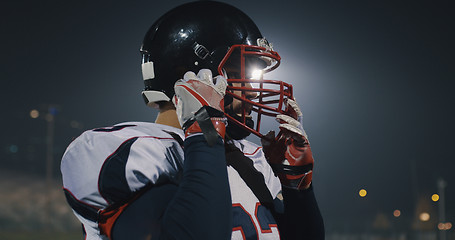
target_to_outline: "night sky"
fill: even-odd
[[[314,185],[318,200],[329,231],[341,225],[347,228],[360,220],[373,220],[378,212],[391,217],[393,210],[400,209],[404,217],[413,218],[418,199],[422,198],[430,201],[430,195],[437,192],[437,179],[442,178],[447,182],[446,195],[447,219],[455,222],[455,168],[454,147],[455,97],[455,7],[448,1],[305,1],[225,1],[243,10],[252,18],[283,59],[280,67],[273,73],[273,77],[293,84],[296,97],[304,112],[304,126],[309,136],[315,160]],[[84,130],[129,121],[153,121],[156,115],[155,111],[145,106],[140,95],[143,85],[140,68],[139,50],[143,37],[151,24],[166,11],[186,1],[19,1],[6,0],[0,8],[1,43],[0,48],[0,78],[3,85],[1,97],[3,132],[0,143],[2,168],[37,175],[44,174],[46,124],[45,115],[50,104],[56,109],[55,122],[55,178],[60,178],[58,162],[68,144]],[[40,117],[33,119],[28,115],[33,108],[40,111]],[[357,193],[362,187],[368,191],[367,197],[361,199]],[[437,211],[437,203],[430,204]]]

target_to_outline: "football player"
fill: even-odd
[[[313,159],[308,139],[301,125],[302,114],[294,99],[291,85],[281,81],[263,79],[264,74],[277,68],[280,63],[280,56],[262,35],[252,20],[240,10],[227,4],[213,1],[198,1],[176,7],[158,19],[146,33],[141,49],[142,59],[142,70],[145,86],[142,95],[147,105],[160,110],[155,123],[129,122],[87,131],[72,142],[64,153],[61,166],[65,196],[74,213],[81,222],[87,239],[319,239],[324,239],[323,221],[313,193],[312,180]],[[262,116],[273,116],[279,123],[279,133],[261,131]],[[252,133],[262,138],[262,147],[244,139]]]

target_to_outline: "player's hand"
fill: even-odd
[[[185,73],[183,79],[178,80],[174,86],[175,94],[173,101],[176,107],[177,116],[182,127],[187,135],[203,131],[204,135],[211,134],[203,130],[205,126],[200,126],[204,117],[208,120],[212,120],[212,124],[219,134],[224,137],[225,128],[224,105],[224,97],[227,85],[227,82],[225,78],[221,76],[212,77],[212,72],[208,69],[201,69],[197,75],[193,72],[189,71]]]
[[[287,104],[286,114],[282,115],[277,115],[276,119],[279,123],[280,132],[275,139],[275,133],[272,131],[267,134],[265,139],[262,140],[263,149],[267,159],[272,167],[275,173],[280,179],[283,186],[295,189],[306,189],[310,186],[312,179],[312,173],[314,161],[309,143],[308,138],[301,124],[302,114],[296,102],[288,99]]]

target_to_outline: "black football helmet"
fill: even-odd
[[[263,79],[263,74],[273,70],[279,66],[281,59],[277,52],[273,51],[272,45],[264,38],[255,24],[247,15],[238,9],[228,4],[214,1],[198,1],[181,5],[171,10],[158,19],[150,28],[146,34],[141,48],[142,60],[142,69],[145,88],[142,95],[147,105],[154,106],[163,101],[170,101],[174,94],[174,83],[181,78],[188,71],[197,72],[201,69],[210,69],[215,76],[217,72],[226,77],[229,85],[225,96],[225,106],[232,102],[233,98],[240,99],[243,109],[241,113],[234,113],[224,110],[229,121],[227,134],[236,139],[245,138],[250,132],[262,137],[260,130],[261,115],[275,116],[285,111],[285,98],[292,98],[292,85],[279,81]],[[256,126],[249,116],[251,110],[257,112]],[[260,73],[256,79],[252,79],[253,68]],[[247,97],[249,91],[257,93],[255,98]]]

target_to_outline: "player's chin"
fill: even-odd
[[[231,138],[237,140],[243,139],[250,135],[252,133],[251,132],[238,125],[238,124],[230,120],[229,119],[228,124],[226,131],[227,135]],[[250,128],[254,129],[254,122],[251,117],[247,117],[246,119],[245,117],[245,125]],[[228,111],[225,112],[235,119],[240,122],[242,122],[242,117],[228,110]]]

